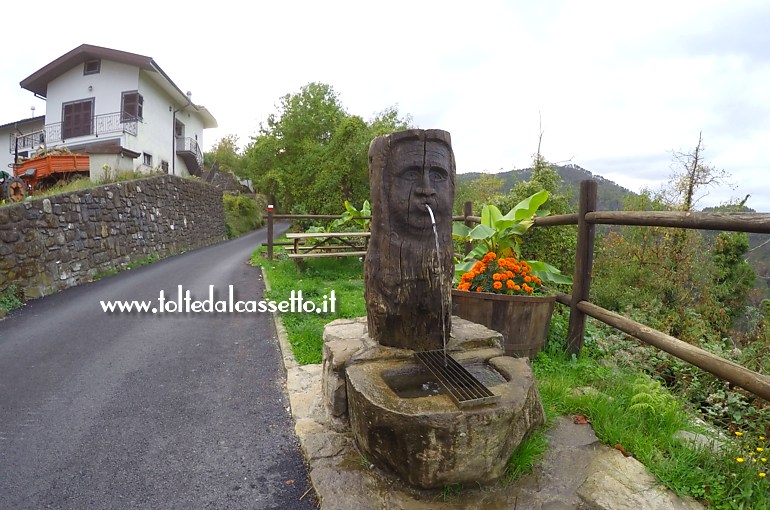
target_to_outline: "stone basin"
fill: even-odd
[[[410,359],[388,359],[367,361],[350,365],[346,370],[348,410],[352,432],[362,454],[377,465],[389,469],[413,486],[426,489],[459,483],[489,483],[503,475],[509,457],[530,431],[544,422],[544,413],[528,359],[505,357],[499,349],[476,349],[452,354],[456,360],[480,379],[495,394],[501,396],[498,402],[473,408],[460,409],[443,390],[437,391],[418,363]]]

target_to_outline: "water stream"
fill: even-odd
[[[436,222],[434,214],[430,206],[426,203],[425,205],[430,215],[434,235],[439,277],[441,302],[441,314],[442,336],[443,346],[444,364],[446,368],[447,362],[446,358],[447,354],[447,344],[446,321],[446,307],[444,292],[444,274],[441,265],[438,236]]]

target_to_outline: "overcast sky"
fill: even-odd
[[[707,206],[751,194],[747,206],[770,213],[770,171],[767,154],[770,143],[770,2],[764,1],[540,1],[421,2],[415,1],[365,2],[309,1],[241,2],[226,0],[178,3],[139,0],[121,4],[41,0],[31,6],[17,1],[4,6],[4,54],[0,79],[0,124],[28,117],[33,104],[40,115],[46,104],[18,86],[21,80],[83,42],[151,56],[183,91],[192,90],[194,103],[206,105],[221,127],[204,133],[204,150],[226,134],[237,134],[243,147],[282,97],[313,81],[331,84],[349,113],[368,118],[394,104],[402,114],[410,114],[416,127],[445,129],[451,133],[459,172],[508,170],[527,167],[537,147],[540,118],[543,132],[542,152],[552,162],[571,162],[637,192],[641,187],[660,188],[672,173],[672,150],[691,151],[702,130],[708,163],[731,174],[735,188],[719,187],[698,205]]]

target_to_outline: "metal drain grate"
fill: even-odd
[[[499,400],[499,395],[495,395],[472,374],[462,366],[453,358],[442,350],[415,352],[415,357],[429,370],[439,383],[443,386],[457,406],[461,408],[490,404]]]

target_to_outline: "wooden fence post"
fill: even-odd
[[[473,215],[473,209],[471,200],[464,202],[463,214],[465,218],[465,225],[471,228],[474,226],[474,222],[468,221],[468,217]],[[470,242],[465,242],[465,254],[467,255],[473,248],[473,244]]]
[[[268,205],[267,220],[267,258],[272,261],[273,257],[273,204]]]
[[[578,224],[577,247],[570,312],[567,345],[567,353],[571,355],[577,355],[583,346],[585,331],[586,315],[576,307],[581,301],[588,300],[591,282],[595,235],[595,224],[586,222],[586,214],[595,211],[597,202],[597,182],[593,180],[583,180],[580,184],[580,189],[578,213]]]

